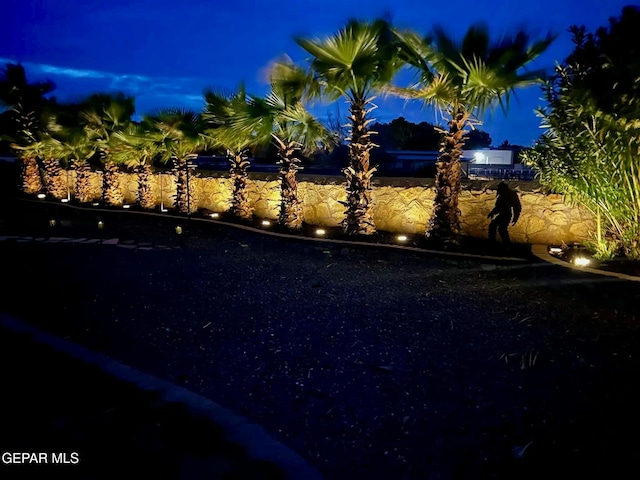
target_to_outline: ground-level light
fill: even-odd
[[[579,267],[583,267],[588,266],[591,262],[589,258],[581,256],[575,256],[572,260],[573,264]]]
[[[268,220],[262,220],[262,223],[261,221],[262,226],[270,226],[271,224],[272,223]]]
[[[38,199],[44,199],[46,198],[46,194],[42,193],[39,193],[37,196]]]
[[[178,225],[175,228],[175,230],[176,234],[180,235],[183,233],[183,229],[182,226]]]
[[[214,213],[216,212],[209,214],[210,218],[219,218],[219,213]]]
[[[404,242],[408,240],[408,237],[405,235],[399,235],[395,238],[400,242]]]
[[[316,235],[322,236],[326,234],[326,230],[321,228],[317,228],[315,232]]]

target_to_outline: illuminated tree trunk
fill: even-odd
[[[195,191],[195,186],[191,177],[192,175],[190,171],[191,167],[189,159],[176,159],[174,162],[173,172],[176,183],[176,188],[175,203],[177,208],[180,213],[187,213],[189,214],[197,211],[197,204],[194,193]]]
[[[59,160],[52,158],[48,158],[44,160],[45,180],[45,186],[47,194],[48,195],[56,199],[62,199],[67,197],[67,190],[66,183]]]
[[[300,159],[301,149],[298,143],[292,141],[286,144],[278,140],[279,153],[280,159],[279,163],[280,167],[279,173],[281,186],[281,198],[279,214],[279,223],[288,228],[295,230],[301,229],[303,221],[302,214],[301,202],[298,196],[298,186],[296,177],[297,171],[301,169],[300,165]]]
[[[362,234],[367,235],[375,233],[376,229],[373,219],[371,193],[371,178],[376,169],[369,166],[370,160],[370,150],[375,146],[370,140],[370,134],[375,132],[368,132],[367,125],[372,121],[365,119],[370,110],[367,110],[368,101],[360,99],[353,102],[350,106],[350,127],[349,146],[349,159],[350,165],[345,169],[347,198],[346,202],[342,202],[347,208],[343,228],[346,234]]]
[[[39,164],[36,157],[24,155],[20,157],[21,163],[21,168],[22,190],[24,193],[31,194],[36,194],[41,192],[44,187],[41,176]]]
[[[75,199],[80,203],[87,203],[93,200],[93,197],[90,180],[91,169],[89,165],[86,161],[80,161],[72,159],[71,162],[71,167],[75,170],[76,174],[75,195]]]
[[[436,165],[435,194],[433,212],[427,227],[426,237],[442,244],[452,243],[457,245],[460,241],[461,229],[458,201],[461,188],[461,159],[463,151],[465,132],[464,128],[468,121],[469,115],[463,106],[458,106],[453,110],[449,123],[449,131],[441,131],[444,135],[441,145],[440,152]]]
[[[119,166],[114,161],[107,160],[104,165],[103,188],[103,196],[105,204],[111,206],[122,206],[124,202],[124,196],[121,190],[121,175]]]
[[[230,213],[242,219],[249,220],[253,218],[253,210],[249,201],[247,187],[248,172],[247,171],[250,164],[245,151],[239,152],[228,152],[228,157],[231,164],[230,171],[230,175],[232,183],[232,193]]]
[[[136,170],[138,182],[137,195],[137,202],[141,208],[151,210],[155,208],[155,198],[152,193],[151,182],[152,172],[151,168],[147,163],[137,165]]]

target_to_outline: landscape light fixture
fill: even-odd
[[[101,230],[104,228],[104,222],[101,220],[100,219],[97,223],[97,227],[100,231]]]
[[[91,205],[95,207],[95,206],[99,206],[101,204],[98,202],[92,202],[92,203]]]
[[[552,255],[558,255],[563,253],[563,248],[559,246],[552,246],[548,247],[548,253]]]
[[[63,203],[67,203],[71,200],[68,198],[62,198],[61,201]]]
[[[572,263],[576,266],[580,267],[584,267],[588,266],[591,262],[589,258],[581,256],[576,256],[572,259]]]
[[[128,204],[123,204],[122,207],[124,209],[129,209],[130,207],[130,205]]]
[[[41,200],[46,198],[46,194],[42,193],[39,193],[37,196],[38,199],[42,199]]]
[[[180,235],[183,233],[183,229],[182,226],[178,225],[175,228],[175,230],[176,234]]]
[[[54,227],[56,226],[56,220],[54,219],[50,219],[49,222],[49,226]]]
[[[315,230],[316,235],[323,236],[327,233],[326,232],[324,229],[320,228],[319,228]]]
[[[268,220],[262,220],[261,224],[263,224],[261,225],[267,227],[271,225],[271,222]]]
[[[216,212],[209,214],[210,218],[219,218],[219,213],[214,213]]]
[[[399,235],[395,238],[400,242],[406,242],[408,239],[409,238],[405,235]]]

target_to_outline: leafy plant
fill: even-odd
[[[571,27],[575,49],[564,63],[556,68],[555,75],[546,83],[545,94],[548,106],[538,112],[547,130],[533,148],[522,152],[523,163],[535,169],[541,182],[555,192],[563,194],[569,202],[582,206],[592,212],[596,222],[596,231],[588,244],[598,258],[609,258],[621,255],[636,259],[640,257],[640,166],[637,161],[640,149],[640,44],[637,34],[640,23],[640,7],[625,7],[619,19],[611,19],[609,28],[599,28],[595,34],[587,33],[584,27]]]

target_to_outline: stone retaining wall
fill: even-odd
[[[596,224],[591,214],[583,208],[571,207],[564,202],[561,195],[546,193],[540,185],[535,182],[507,182],[519,195],[522,205],[522,213],[519,222],[510,228],[511,239],[516,242],[549,244],[587,240]],[[403,233],[423,234],[431,211],[434,196],[433,179],[411,178],[373,178],[374,221],[379,230]],[[307,223],[320,226],[338,226],[344,217],[344,207],[340,202],[346,199],[344,177],[332,176],[299,175],[299,193],[302,203],[304,218]],[[459,200],[463,233],[475,237],[486,237],[489,221],[487,214],[494,206],[498,181],[465,181]],[[200,172],[193,178],[197,207],[219,212],[225,212],[230,206],[231,183],[225,172]],[[279,184],[276,174],[250,174],[249,193],[257,217],[277,219],[279,203]],[[175,186],[173,177],[168,173],[154,175],[153,188],[158,204],[172,209]],[[134,203],[137,185],[135,175],[124,173],[121,179],[126,202]],[[100,198],[101,172],[95,172],[96,197]],[[69,179],[73,185],[73,174]]]

